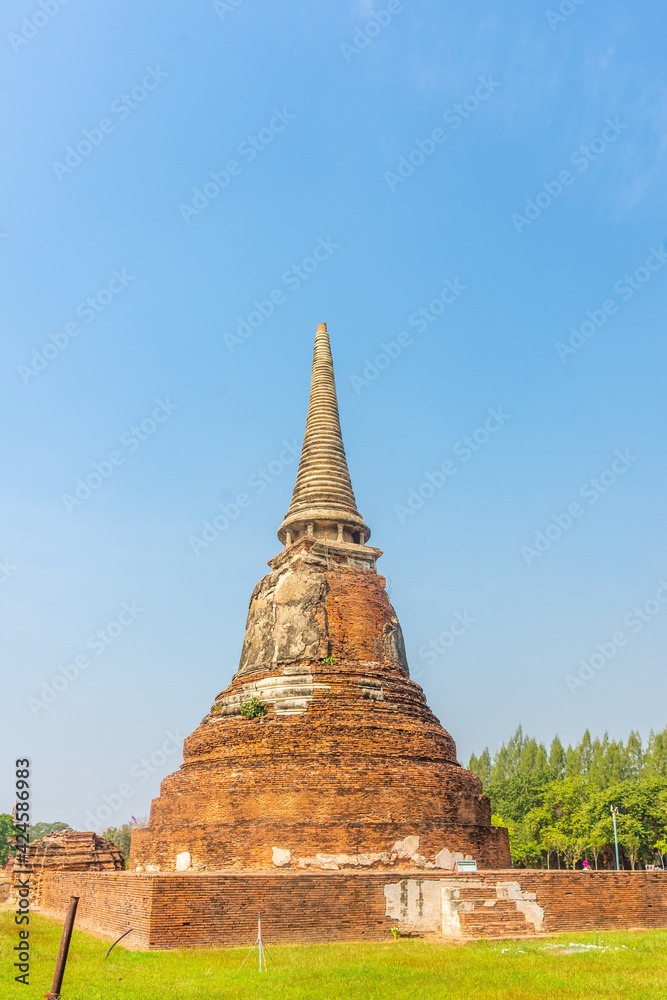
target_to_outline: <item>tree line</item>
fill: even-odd
[[[638,732],[631,732],[626,742],[610,739],[608,734],[592,739],[588,729],[577,744],[564,747],[556,734],[549,747],[524,734],[520,725],[514,735],[491,756],[487,747],[479,757],[472,754],[468,766],[481,780],[491,803],[494,825],[508,827],[512,860],[514,867],[575,868],[585,860],[594,868],[616,868],[616,861],[611,807],[617,809],[617,833],[621,868],[631,869],[653,864],[665,867],[667,851],[667,727],[660,733],[651,732],[645,746]]]

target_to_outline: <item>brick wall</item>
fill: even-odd
[[[80,899],[77,910],[76,927],[114,939],[132,927],[135,932],[128,937],[127,946],[133,948],[150,948],[150,925],[153,888],[152,876],[138,875],[128,872],[68,872],[61,871],[42,874],[40,911],[45,914],[64,919],[71,895],[78,895]]]
[[[323,853],[384,853],[406,837],[420,837],[420,852],[430,863],[443,848],[476,857],[485,867],[502,867],[510,862],[506,831],[490,827],[490,806],[477,776],[458,765],[454,741],[430,710],[421,687],[409,678],[399,624],[380,575],[335,564],[335,560],[302,564],[284,561],[255,588],[249,611],[243,667],[215,703],[221,712],[212,711],[185,742],[183,767],[162,782],[160,796],[152,804],[149,829],[133,831],[130,867],[173,872],[178,854],[189,852],[194,867],[214,870],[271,866],[272,847],[290,851],[295,859]],[[281,711],[279,702],[269,700],[265,716],[249,720],[238,715],[238,700],[251,696],[247,685],[273,681],[304,691],[302,711]],[[304,544],[293,559],[307,559],[312,545]],[[281,643],[283,659],[272,664]]]
[[[42,892],[42,912],[63,919],[70,894],[81,896],[76,926],[114,938],[133,926],[126,946],[134,948],[167,949],[179,947],[250,946],[255,939],[258,911],[262,913],[263,934],[267,944],[353,940],[388,940],[393,925],[403,933],[471,937],[512,937],[547,932],[667,927],[667,875],[660,872],[548,872],[510,869],[463,876],[407,871],[396,874],[385,872],[272,872],[136,874],[132,873],[53,873],[46,876]]]

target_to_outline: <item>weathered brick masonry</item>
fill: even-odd
[[[366,939],[386,941],[395,925],[402,933],[460,938],[513,936],[590,928],[667,927],[667,877],[661,873],[507,871],[510,859],[506,829],[492,828],[489,803],[476,776],[458,765],[454,741],[428,707],[421,687],[410,679],[400,625],[375,565],[382,552],[367,544],[371,533],[356,507],[340,432],[333,369],[325,325],[317,332],[308,418],[294,496],[278,534],[285,547],[252,593],[239,669],[185,745],[183,767],[162,782],[160,795],[152,804],[149,827],[133,831],[130,872],[34,871],[42,912],[63,917],[70,894],[80,895],[77,925],[115,938],[132,927],[128,947],[157,949],[253,943],[259,910],[268,943]],[[488,870],[469,876],[453,875],[454,862],[467,854]],[[254,696],[266,712],[254,719],[244,717],[242,707]]]
[[[133,831],[131,867],[135,871],[216,870],[266,868],[273,863],[289,867],[397,867],[408,857],[427,866],[452,867],[456,856],[474,856],[484,867],[504,867],[510,862],[506,830],[491,827],[490,808],[477,776],[459,766],[453,740],[427,706],[422,688],[410,679],[401,628],[375,564],[382,552],[367,544],[371,532],[356,508],[340,431],[333,368],[325,324],[317,332],[307,426],[292,504],[277,534],[286,547],[269,564],[271,572],[258,583],[251,598],[239,668],[228,688],[220,694],[197,730],[185,741],[183,767],[162,782],[159,798],[152,803],[149,828]],[[264,704],[267,714],[251,720],[242,716],[240,706],[254,696]],[[407,852],[400,847],[407,837],[414,846]]]
[[[153,804],[149,829],[134,831],[132,865],[159,865],[161,870],[174,869],[177,854],[189,851],[193,866],[204,864],[210,869],[270,865],[273,846],[290,851],[294,860],[322,853],[390,853],[395,842],[413,834],[420,837],[419,851],[430,862],[443,849],[476,856],[486,867],[507,864],[506,833],[490,826],[490,807],[477,777],[457,765],[453,741],[428,708],[421,688],[413,682],[392,649],[391,641],[398,624],[385,592],[383,577],[344,567],[320,572],[319,599],[311,604],[312,623],[325,616],[329,627],[317,632],[316,656],[298,661],[299,673],[282,674],[284,687],[275,685],[275,669],[240,673],[217,701],[229,710],[257,690],[268,705],[267,715],[254,719],[214,711],[185,743],[183,768],[163,781],[160,796]],[[280,569],[261,583],[262,590],[280,588]],[[314,544],[306,539],[301,544],[304,562]],[[319,657],[334,657],[332,665],[322,664]],[[302,567],[292,562],[290,571],[297,574]],[[293,711],[295,701],[305,710]]]
[[[44,875],[55,871],[80,872],[124,871],[125,860],[121,851],[111,842],[92,832],[80,832],[65,828],[30,843],[25,859],[25,863],[15,862],[11,872],[11,882],[10,899],[16,899],[17,887],[26,876],[30,876],[30,898],[32,906],[39,907],[41,899],[41,891]]]
[[[393,925],[403,934],[451,938],[510,937],[569,931],[667,927],[667,876],[659,872],[613,872],[517,871],[513,869],[461,876],[430,872],[272,872],[136,874],[132,873],[50,873],[43,883],[42,912],[63,919],[70,894],[80,895],[77,925],[114,939],[132,926],[126,945],[131,948],[156,949],[187,947],[250,945],[256,936],[257,912],[262,912],[263,935],[268,943],[314,943],[344,940],[389,940]]]

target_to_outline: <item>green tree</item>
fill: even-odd
[[[667,828],[664,829],[662,837],[653,845],[655,851],[659,854],[662,867],[665,868],[665,855],[667,855]]]
[[[594,866],[597,871],[599,858],[604,855],[604,850],[613,840],[613,830],[611,833],[611,838],[609,828],[601,822],[593,824],[589,837],[589,847],[594,859]]]
[[[131,828],[129,824],[124,824],[121,828],[112,827],[108,828],[100,835],[115,844],[121,851],[126,861],[130,858]]]
[[[642,775],[644,768],[644,756],[641,737],[637,731],[631,731],[626,746],[626,758],[625,775],[626,779],[637,779]]]
[[[541,849],[545,851],[547,855],[547,868],[551,867],[550,860],[552,854],[555,854],[556,866],[559,870],[562,867],[560,861],[567,847],[567,838],[559,828],[552,826],[545,826],[541,832],[539,843]]]
[[[633,869],[638,860],[647,863],[654,863],[654,845],[664,832],[664,828],[667,821],[667,780],[657,777],[644,777],[636,780],[627,780],[610,787],[597,795],[597,813],[599,818],[606,820],[609,815],[611,805],[618,807],[619,813],[617,819],[619,845],[623,848]],[[609,843],[613,843],[612,836]]]
[[[69,824],[61,822],[45,823],[41,822],[30,826],[30,842],[43,838],[43,837],[60,830],[71,829]]]
[[[611,804],[618,806],[618,831],[620,848],[629,866],[655,862],[655,853],[667,839],[667,729],[657,734],[652,732],[645,750],[638,732],[631,732],[625,746],[622,740],[611,740],[607,731],[602,738],[592,738],[588,729],[579,741],[565,750],[558,736],[554,737],[547,755],[544,744],[525,734],[520,725],[507,742],[501,744],[491,760],[487,748],[479,758],[472,756],[470,766],[482,779],[494,813],[511,831],[511,852],[515,864],[541,864],[574,867],[582,859],[594,861],[596,867],[615,864],[613,833],[609,808]]]
[[[552,741],[549,752],[548,763],[549,774],[551,780],[558,780],[564,776],[565,760],[565,752],[562,744],[557,734]]]
[[[645,756],[645,771],[648,776],[667,777],[667,726],[662,732],[655,734],[651,729],[649,737],[647,748]]]
[[[617,784],[625,779],[625,749],[622,741],[610,741],[607,746],[604,761],[604,769],[606,776],[606,780],[601,787],[604,788]]]
[[[593,762],[593,746],[589,730],[587,728],[577,748],[579,759],[579,764],[578,775],[589,776]]]
[[[488,786],[491,766],[491,760],[488,748],[486,747],[478,759],[475,755],[471,755],[468,768],[480,778],[484,787]]]
[[[0,814],[0,865],[5,866],[10,855],[16,853],[14,841],[16,834],[13,818],[10,814]]]

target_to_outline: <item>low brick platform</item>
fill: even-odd
[[[50,872],[41,883],[41,913],[63,919],[70,895],[80,895],[77,926],[113,939],[132,927],[125,944],[134,949],[170,949],[180,947],[249,946],[255,938],[258,911],[262,913],[263,933],[268,943],[316,943],[347,940],[388,940],[393,926],[403,934],[449,938],[512,937],[569,931],[639,928],[667,928],[667,873],[658,872],[573,872],[508,869],[461,876],[444,872],[316,872],[261,871],[196,873]]]

